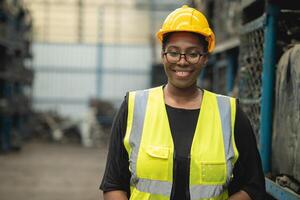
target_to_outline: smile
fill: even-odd
[[[184,78],[189,76],[192,72],[193,71],[178,71],[174,70],[175,73],[177,77]]]

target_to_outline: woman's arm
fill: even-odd
[[[236,145],[239,153],[239,157],[234,167],[233,172],[233,178],[229,186],[229,193],[232,200],[237,199],[264,200],[266,196],[264,175],[262,169],[261,161],[257,146],[256,140],[250,122],[245,114],[239,106],[237,106],[237,110],[235,124],[234,133]]]
[[[116,191],[104,192],[103,194],[104,200],[128,200],[126,192],[119,190],[114,190]]]
[[[230,196],[229,200],[252,200],[248,194],[244,191],[240,191],[236,193],[231,196]]]
[[[110,142],[107,159],[105,172],[103,176],[102,182],[100,188],[103,192],[104,199],[119,199],[123,200],[122,196],[126,197],[125,199],[129,198],[130,192],[130,177],[131,175],[129,169],[128,155],[126,150],[123,144],[123,139],[125,135],[126,130],[127,118],[127,103],[125,98],[122,104],[117,115],[116,116],[112,128]]]

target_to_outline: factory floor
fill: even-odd
[[[94,148],[86,148],[82,147],[78,144],[58,144],[42,142],[31,142],[23,145],[22,150],[18,152],[12,152],[4,154],[0,154],[0,199],[3,200],[98,200],[102,200],[102,195],[98,188],[104,170],[107,151],[105,146]]]

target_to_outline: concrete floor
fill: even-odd
[[[0,199],[3,200],[96,200],[102,200],[102,194],[98,188],[104,170],[107,151],[106,147],[88,148],[84,148],[79,145],[71,144],[56,144],[37,142],[33,142],[25,144],[20,152],[9,153],[4,155],[0,155]]]

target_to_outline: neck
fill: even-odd
[[[192,109],[199,108],[202,97],[202,93],[200,89],[195,85],[192,86],[187,88],[177,88],[168,83],[165,87],[164,90],[165,103],[169,105],[174,107]]]
[[[195,85],[191,86],[187,88],[179,88],[175,87],[168,83],[165,87],[165,91],[166,93],[174,98],[187,99],[191,99],[189,98],[194,97],[198,95],[200,91],[200,89]]]

